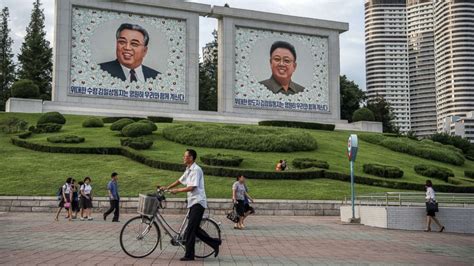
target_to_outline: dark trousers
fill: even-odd
[[[113,221],[118,221],[119,219],[119,200],[110,200],[110,208],[103,214],[106,216],[107,216],[114,211],[114,214]]]
[[[200,226],[205,209],[201,204],[195,204],[190,208],[189,215],[188,225],[186,229],[186,241],[185,245],[186,249],[185,256],[187,258],[194,258],[195,254],[195,242],[197,236],[200,239],[205,243],[214,249],[218,247],[219,244],[218,239],[212,238],[202,229],[201,230]]]

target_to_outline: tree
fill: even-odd
[[[340,77],[340,98],[341,106],[340,104],[341,112],[341,118],[352,122],[352,117],[354,112],[360,108],[361,104],[365,101],[366,97],[365,92],[361,90],[357,84],[353,81],[350,80],[344,75]]]
[[[10,96],[10,88],[11,84],[15,81],[15,65],[13,61],[13,55],[11,47],[13,42],[12,38],[9,36],[10,30],[8,26],[9,15],[9,11],[8,7],[4,7],[0,14],[0,110],[5,110],[5,104],[7,100]]]
[[[374,113],[369,109],[366,107],[364,107],[357,110],[353,113],[352,120],[353,122],[364,121],[374,121],[375,119]]]
[[[204,49],[203,57],[203,61],[199,65],[199,109],[209,111],[217,111],[217,45],[218,47],[217,38],[217,32],[215,29],[213,33],[214,40],[206,45]]]
[[[395,133],[399,134],[399,129],[393,122],[395,116],[389,103],[380,95],[377,94],[375,98],[369,100],[367,104],[367,108],[373,112],[375,117],[375,121],[382,122],[383,126],[383,132],[391,133]]]
[[[41,98],[47,100],[51,99],[52,61],[52,50],[49,41],[47,41],[45,37],[46,35],[44,22],[45,18],[41,4],[39,0],[35,0],[33,4],[33,8],[30,22],[26,30],[27,33],[21,48],[18,58],[20,66],[19,73],[19,78],[32,80],[40,89]]]

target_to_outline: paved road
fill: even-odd
[[[222,226],[224,241],[220,257],[193,262],[189,265],[301,265],[324,264],[412,264],[471,265],[474,261],[474,236],[448,233],[433,233],[387,230],[354,225],[341,225],[336,217],[273,217],[258,216],[249,218],[247,229],[242,231],[233,230],[231,224],[222,217],[215,217],[223,222]],[[125,215],[120,223],[105,222],[99,219],[90,222],[68,221],[53,222],[52,214],[42,213],[5,213],[0,215],[0,264],[12,265],[17,264],[111,265],[115,264],[122,265],[180,265],[178,260],[185,252],[168,244],[168,240],[164,241],[162,251],[158,249],[146,259],[133,259],[122,253],[118,240],[119,231],[123,223],[132,215]],[[181,217],[170,215],[170,219],[177,222]]]

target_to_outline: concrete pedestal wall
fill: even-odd
[[[422,207],[394,206],[355,206],[355,217],[361,219],[361,224],[371,226],[390,229],[415,230],[422,230],[426,229],[426,209]],[[467,233],[474,234],[474,207],[440,207],[436,217],[445,227],[446,232]],[[340,209],[341,222],[347,222],[352,216],[352,211],[351,206],[344,205]],[[432,230],[437,231],[439,229],[433,222]]]

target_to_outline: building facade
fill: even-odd
[[[406,132],[410,130],[409,93],[407,34],[406,0],[367,0],[365,3],[365,26],[366,74],[367,92],[369,99],[373,99],[378,96],[382,96],[391,106],[396,117],[393,122],[399,127],[401,132]]]
[[[474,111],[466,113],[463,117],[457,116],[451,116],[444,118],[442,125],[442,132],[447,133],[454,136],[459,136],[467,139],[472,143],[474,143]]]
[[[427,137],[437,131],[436,108],[436,86],[435,69],[434,46],[434,18],[433,14],[434,0],[407,0],[407,22],[408,44],[409,76],[410,108],[410,121],[411,129],[418,137]]]
[[[446,0],[435,2],[434,9],[435,31],[434,30],[435,44],[436,76],[436,96],[438,131],[442,131],[445,118],[454,116],[463,117],[469,112],[474,110],[474,1],[470,0]]]

